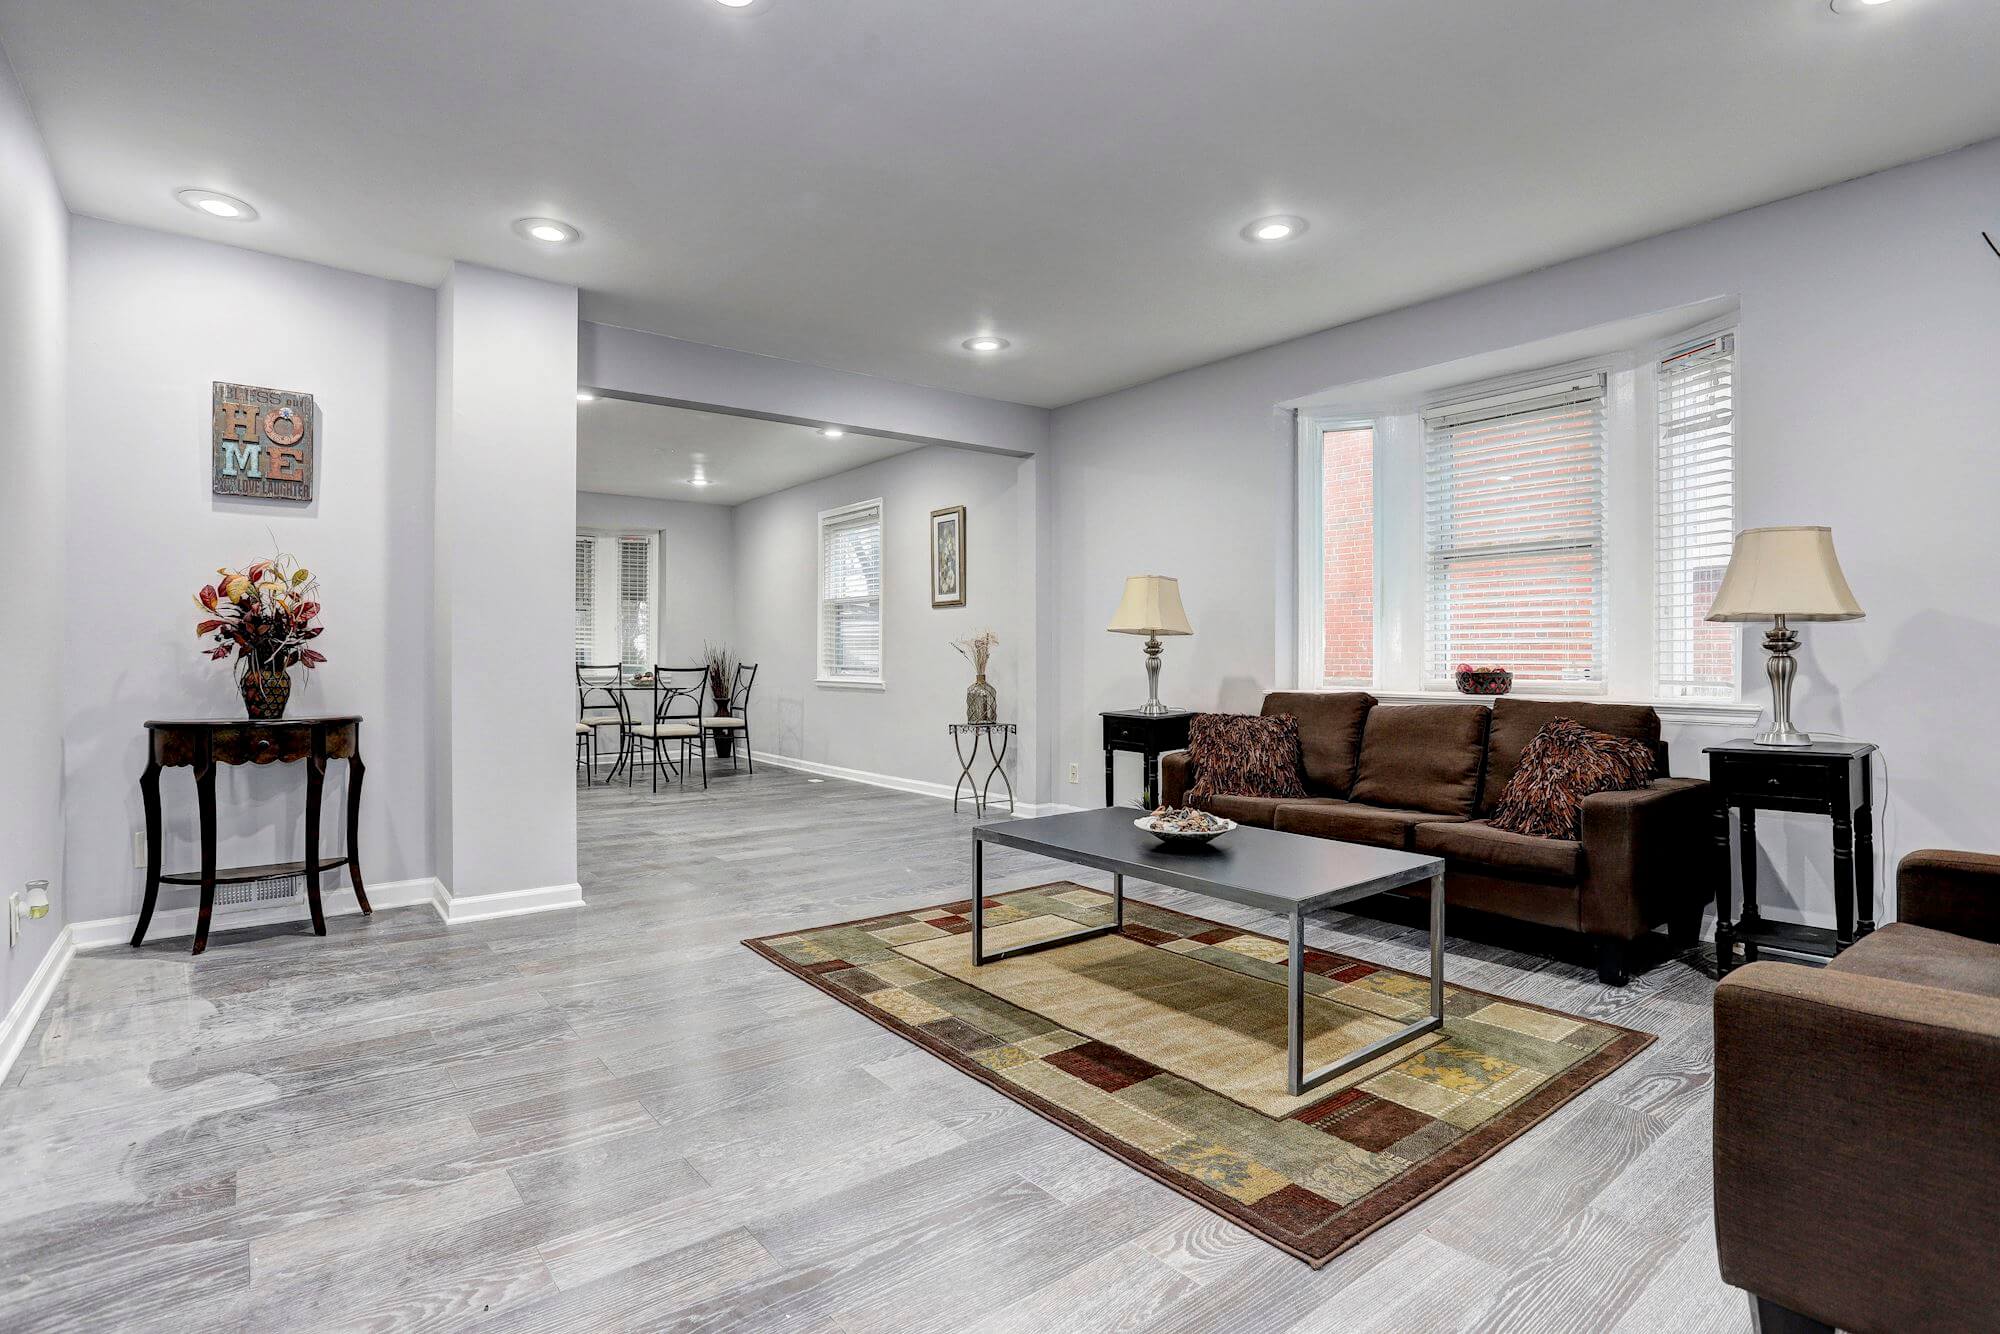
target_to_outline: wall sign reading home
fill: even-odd
[[[223,382],[213,382],[212,474],[214,494],[306,502],[311,501],[316,451],[312,395]]]

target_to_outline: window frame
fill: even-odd
[[[1649,441],[1651,449],[1649,509],[1652,519],[1650,554],[1649,690],[1656,701],[1691,707],[1725,707],[1743,702],[1742,634],[1739,625],[1728,625],[1730,677],[1726,695],[1668,694],[1662,662],[1664,609],[1659,591],[1664,542],[1661,475],[1665,457],[1665,424],[1660,407],[1663,399],[1660,368],[1668,358],[1688,352],[1711,340],[1729,340],[1731,399],[1728,455],[1731,486],[1729,532],[1731,544],[1740,527],[1742,502],[1739,392],[1742,379],[1743,347],[1739,316],[1732,314],[1694,327],[1655,343],[1650,350],[1652,405]]]
[[[592,640],[588,661],[600,664],[618,662],[622,670],[651,671],[659,662],[659,641],[663,631],[660,568],[663,535],[657,530],[577,525],[574,537],[593,542],[593,609]],[[647,575],[647,598],[653,642],[652,662],[629,664],[624,663],[621,639],[620,576],[619,546],[622,542],[641,538],[648,544]]]
[[[1605,360],[1551,367],[1507,377],[1504,381],[1473,383],[1426,396],[1417,413],[1422,456],[1417,467],[1421,476],[1420,571],[1418,583],[1423,625],[1418,653],[1418,681],[1425,692],[1456,693],[1449,660],[1462,655],[1437,642],[1436,611],[1441,597],[1436,583],[1451,561],[1434,550],[1430,508],[1432,429],[1430,417],[1457,415],[1484,406],[1505,408],[1510,400],[1526,404],[1547,397],[1559,398],[1572,386],[1578,393],[1595,377],[1597,411],[1596,470],[1597,512],[1594,539],[1587,548],[1595,565],[1590,677],[1574,681],[1520,680],[1516,688],[1522,693],[1568,697],[1608,695],[1613,653],[1612,587],[1615,579],[1611,522],[1613,467],[1612,456],[1615,363]],[[1518,413],[1501,414],[1529,416],[1535,409],[1523,407]],[[1462,559],[1480,559],[1476,552],[1459,553]]]
[[[815,684],[821,688],[875,690],[886,689],[889,542],[884,501],[879,497],[818,512],[816,525],[815,612]],[[827,622],[829,607],[838,602],[867,602],[867,598],[831,599],[826,596],[826,552],[829,525],[865,512],[874,512],[880,555],[875,596],[878,632],[878,664],[874,677],[832,674],[827,656],[828,647]]]
[[[1298,506],[1295,613],[1298,618],[1295,667],[1299,689],[1369,689],[1383,677],[1384,578],[1381,476],[1382,437],[1377,414],[1347,412],[1316,414],[1301,409],[1296,415],[1296,475]],[[1325,682],[1325,633],[1324,434],[1362,429],[1371,431],[1373,511],[1371,517],[1371,595],[1374,630],[1371,640],[1371,681],[1330,685]]]

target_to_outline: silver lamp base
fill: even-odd
[[[1753,737],[1756,744],[1774,747],[1804,747],[1812,744],[1811,735],[1793,726],[1790,714],[1791,690],[1797,667],[1794,651],[1798,643],[1797,633],[1789,629],[1784,615],[1778,615],[1763,641],[1768,655],[1766,670],[1773,694],[1772,728]]]
[[[1158,690],[1163,645],[1157,636],[1150,636],[1144,645],[1149,689],[1149,700],[1136,711],[1142,715],[1151,716],[1164,715],[1174,711],[1160,701]]]

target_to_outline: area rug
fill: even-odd
[[[742,942],[761,955],[1009,1097],[1315,1267],[1466,1172],[1644,1049],[1653,1036],[1450,984],[1448,957],[1444,1028],[1299,1098],[1285,1093],[1285,944],[1275,939],[1134,900],[1128,895],[1122,932],[974,968],[970,959],[970,900]],[[1346,956],[1307,951],[1307,1068],[1318,1068],[1427,1012],[1428,979]],[[1002,949],[1109,921],[1109,895],[1064,881],[985,899],[988,950]]]

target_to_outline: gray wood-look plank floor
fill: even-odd
[[[740,938],[948,900],[966,892],[971,817],[940,802],[766,769],[684,794],[594,787],[578,796],[585,909],[445,929],[425,907],[334,919],[324,940],[299,925],[221,933],[198,961],[177,940],[79,955],[0,1096],[0,1329],[340,1329],[992,1331],[1744,1331],[1748,1303],[1717,1277],[1710,1218],[1711,983],[1675,962],[1612,991],[1582,968],[1453,938],[1452,980],[1657,1033],[1656,1045],[1486,1163],[1316,1273],[999,1096],[760,960]],[[1311,932],[1314,944],[1423,972],[1423,935],[1366,918],[1329,916]],[[988,862],[996,889],[1092,875],[995,849]],[[1270,931],[1276,920],[1137,883],[1136,896]]]

